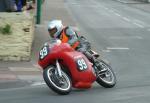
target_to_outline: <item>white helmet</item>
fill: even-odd
[[[63,25],[61,20],[53,20],[49,22],[48,25],[48,30],[50,34],[51,37],[57,38],[62,30],[63,29]]]

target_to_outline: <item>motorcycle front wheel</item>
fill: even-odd
[[[66,95],[70,93],[71,91],[72,85],[70,77],[63,71],[61,71],[62,73],[62,77],[59,77],[56,71],[56,67],[52,66],[47,67],[46,69],[44,69],[43,73],[43,77],[45,81],[49,88],[53,90],[55,92],[62,95]]]
[[[116,82],[116,78],[115,74],[110,65],[105,62],[106,61],[100,60],[98,61],[100,66],[99,69],[105,72],[100,72],[98,73],[96,82],[102,86],[106,88],[111,88],[115,86]]]

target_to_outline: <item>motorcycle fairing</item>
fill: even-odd
[[[92,84],[96,79],[96,77],[93,70],[92,66],[92,62],[91,64],[88,59],[81,53],[76,51],[69,47],[67,46],[69,45],[61,44],[63,45],[55,46],[55,47],[51,49],[51,53],[50,53],[43,59],[38,62],[39,64],[43,69],[50,65],[51,65],[55,64],[56,60],[61,60],[60,64],[65,67],[69,70],[71,77],[70,75],[72,82],[72,86],[76,88],[90,88]],[[82,61],[81,62],[81,64],[79,62],[79,66],[77,63],[78,60]],[[84,65],[83,66],[83,69],[81,69],[80,65]],[[84,64],[85,62],[85,66]],[[83,61],[83,64],[82,63]]]

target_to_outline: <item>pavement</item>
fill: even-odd
[[[34,83],[38,82],[43,81],[42,74],[42,69],[39,68],[38,65],[34,64],[31,62],[0,62],[0,89],[13,88],[21,87],[34,84]]]
[[[0,61],[0,89],[13,88],[21,87],[29,85],[33,85],[40,82],[42,83],[43,82],[42,71],[38,65],[37,62],[38,58],[37,58],[38,56],[36,55],[39,50],[41,46],[45,41],[49,39],[48,35],[47,34],[46,26],[49,20],[56,19],[61,19],[64,23],[66,25],[70,25],[74,27],[76,27],[76,25],[75,21],[72,16],[71,18],[70,12],[66,9],[66,5],[64,4],[64,0],[48,0],[47,2],[46,0],[43,6],[42,18],[42,22],[41,25],[36,25],[35,32],[35,37],[32,50],[32,58],[30,62],[4,62]],[[142,3],[123,3],[126,5],[131,6],[138,9],[142,10],[146,12],[150,12],[150,4]],[[131,0],[123,0],[126,1],[131,2]],[[50,7],[47,7],[48,6]]]

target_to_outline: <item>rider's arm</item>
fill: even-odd
[[[68,43],[72,46],[72,44],[73,46],[75,42],[79,40],[78,39],[77,35],[75,31],[72,31],[74,30],[70,28],[72,27],[68,27],[66,30],[66,33],[69,39]]]

